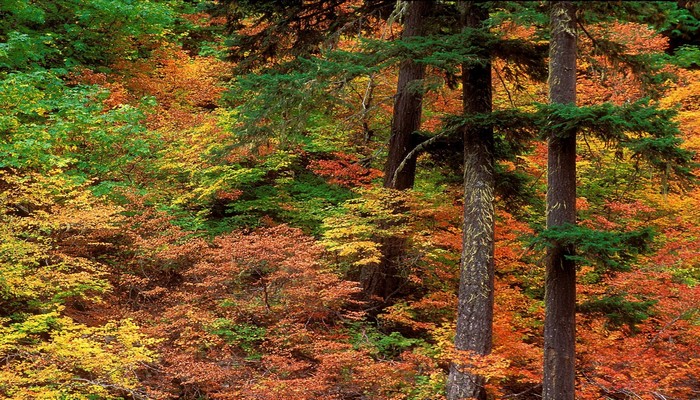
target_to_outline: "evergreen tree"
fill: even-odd
[[[466,124],[463,128],[464,158],[464,199],[463,246],[460,267],[460,279],[455,346],[457,350],[467,350],[479,355],[485,355],[491,352],[492,345],[494,286],[494,231],[495,221],[494,202],[495,198],[494,157],[494,128],[489,125]],[[492,109],[491,61],[488,49],[482,49],[479,63],[464,63],[462,67],[463,109],[465,116],[490,113]],[[485,377],[463,369],[470,366],[460,366],[453,363],[450,368],[447,386],[447,399],[454,400],[468,398],[486,400]],[[465,29],[479,29],[489,17],[489,9],[478,2],[464,2],[461,9]]]
[[[574,399],[575,357],[575,308],[576,266],[572,257],[574,253],[573,246],[555,242],[548,248],[546,265],[545,304],[546,309],[545,328],[543,398],[547,400],[559,400]],[[564,225],[576,223],[576,126],[548,137],[548,159],[547,228],[550,229]],[[552,2],[551,19],[549,94],[550,102],[556,104],[576,104],[576,65],[577,41],[575,13],[577,9],[571,1]]]
[[[423,91],[422,84],[425,75],[426,65],[408,58],[401,61],[399,69],[398,83],[395,97],[387,160],[385,164],[384,188],[403,190],[413,188],[416,170],[416,155],[408,157],[412,149],[418,144],[417,133],[421,124]],[[362,271],[361,278],[365,294],[370,297],[378,297],[386,300],[391,296],[396,294],[405,283],[400,274],[402,256],[405,252],[406,243],[402,237],[389,237],[381,242],[381,263],[377,266],[368,266]],[[403,29],[401,40],[407,40],[424,35],[426,30],[427,20],[433,7],[433,2],[417,1],[419,2],[406,2]]]
[[[493,126],[466,124],[463,128],[464,154],[464,217],[462,237],[462,255],[460,266],[459,300],[457,311],[457,330],[455,334],[455,347],[459,350],[469,350],[480,356],[491,352],[493,332],[493,279],[494,226],[495,222],[494,201],[495,182],[494,175],[494,145]],[[479,63],[463,63],[462,70],[463,109],[465,115],[491,113],[491,62],[488,50],[484,49]],[[447,398],[451,400],[470,398],[486,400],[485,378],[452,363],[447,384]],[[479,29],[489,16],[489,9],[478,2],[465,2],[462,9],[464,25],[466,29]]]
[[[416,137],[416,132],[420,129],[423,91],[420,87],[425,74],[426,65],[410,59],[404,59],[400,65],[398,83],[394,106],[390,141],[385,169],[384,187],[402,190],[413,187],[415,177],[416,161],[415,155],[406,160],[402,169],[397,171],[398,167],[417,144]],[[432,2],[419,1],[417,2],[408,2],[404,22],[404,30],[402,34],[402,40],[423,35],[425,30],[425,22],[432,8]]]
[[[222,0],[213,12],[226,15],[231,47],[229,58],[238,63],[238,70],[248,71],[268,65],[281,65],[286,56],[299,57],[307,57],[319,54],[324,46],[330,48],[340,35],[362,34],[372,29],[372,25],[366,22],[366,17],[373,15],[386,18],[394,7],[395,0],[365,0],[359,3],[353,3],[346,0],[315,0],[311,1],[293,0]],[[265,27],[265,29],[246,29],[245,19],[254,21],[254,27]]]
[[[486,146],[489,150],[475,149],[480,145],[474,140],[465,141],[465,134],[460,133],[458,138],[451,137],[444,141],[436,141],[437,136],[420,143],[422,136],[417,132],[420,127],[423,90],[420,83],[424,77],[426,65],[432,65],[439,69],[443,69],[448,76],[452,75],[452,69],[461,64],[463,73],[464,112],[469,115],[491,112],[491,89],[490,54],[483,60],[484,53],[494,53],[514,64],[513,69],[537,78],[542,75],[542,50],[533,44],[515,40],[510,41],[486,34],[482,25],[489,16],[489,9],[495,5],[484,2],[468,2],[459,4],[459,10],[451,5],[427,2],[408,2],[408,10],[399,47],[403,46],[414,53],[411,58],[405,59],[400,64],[399,79],[393,113],[392,130],[385,169],[384,187],[402,190],[413,187],[416,171],[416,158],[421,151],[461,154],[464,149],[470,149],[464,156],[470,159],[466,163],[473,166],[472,172],[481,168],[472,161],[485,162],[480,152],[485,151],[491,154],[487,169],[492,176],[489,180],[492,194],[495,184],[493,158],[494,148],[493,129],[470,125],[468,137],[481,137],[479,132],[491,131]],[[400,259],[403,247],[398,240],[387,240],[382,245],[383,255],[382,264],[377,272],[366,274],[365,288],[373,295],[382,297],[397,290],[400,285]],[[425,20],[432,10],[441,17],[441,27],[427,27]],[[461,21],[452,21],[448,16],[458,12],[464,15]],[[483,8],[484,21],[477,21],[469,13],[476,12],[479,16]],[[433,50],[448,59],[441,59],[432,55]],[[474,191],[465,185],[465,195],[469,195]],[[464,162],[454,169],[460,170],[465,166]],[[453,32],[464,27],[464,32]]]
[[[646,84],[653,82],[653,74],[660,69],[660,65],[654,65],[648,57],[630,54],[624,44],[593,38],[585,28],[585,17],[593,21],[602,19],[643,20],[648,17],[645,3],[631,2],[620,5],[613,15],[600,14],[600,8],[611,7],[606,2],[593,2],[578,15],[576,2],[558,1],[551,3],[551,18],[549,95],[550,105],[541,107],[541,125],[548,141],[547,231],[541,235],[547,242],[545,290],[544,364],[543,399],[575,399],[575,359],[576,261],[593,257],[612,271],[621,267],[608,259],[611,250],[623,258],[644,248],[650,237],[649,231],[631,232],[600,232],[576,226],[576,138],[579,133],[589,134],[618,149],[620,155],[630,152],[633,159],[644,160],[651,166],[664,172],[665,177],[671,170],[678,176],[688,176],[687,166],[691,159],[690,153],[679,148],[679,131],[671,119],[674,113],[670,110],[659,110],[655,104],[645,100],[621,106],[606,103],[582,107],[576,106],[576,76],[577,26],[592,38],[597,50],[631,67]],[[626,247],[610,250],[610,242],[627,242],[626,235],[635,238]],[[577,255],[577,249],[586,250]],[[597,248],[596,254],[588,254]]]

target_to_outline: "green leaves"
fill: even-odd
[[[665,170],[670,163],[678,175],[686,178],[690,175],[685,167],[691,163],[693,153],[680,148],[681,139],[677,123],[672,119],[676,114],[676,110],[659,108],[645,99],[619,107],[609,103],[583,107],[558,104],[538,105],[538,123],[544,136],[558,135],[575,130],[582,133],[593,135],[611,147],[630,149],[633,158],[645,160],[654,167]]]
[[[106,226],[115,218],[116,211],[103,208],[89,195],[85,187],[76,186],[59,175],[54,174],[47,176],[25,172],[22,177],[6,171],[0,171],[0,184],[3,188],[0,198],[0,296],[0,318],[15,311],[28,312],[53,308],[71,298],[91,299],[95,294],[107,291],[109,286],[97,264],[84,258],[62,254],[56,251],[56,237],[70,229],[70,224],[76,224],[76,218],[87,232],[91,223],[90,218],[80,214],[87,210],[97,210],[98,220]],[[56,210],[59,204],[65,207],[60,211]]]
[[[120,58],[137,57],[140,50],[134,47],[132,41],[164,35],[174,20],[174,11],[171,6],[161,2],[120,0],[96,0],[87,2],[72,0],[59,0],[48,2],[31,2],[27,0],[14,0],[0,8],[3,18],[0,24],[0,70],[70,67],[79,64],[98,66],[106,66]]]
[[[371,355],[377,359],[396,359],[405,351],[417,346],[426,345],[425,341],[421,339],[408,338],[396,331],[386,334],[371,325],[356,323],[351,325],[353,346],[357,348],[366,349]]]
[[[566,224],[548,229],[542,232],[534,242],[541,247],[548,247],[553,243],[557,243],[563,246],[572,246],[576,248],[576,254],[570,257],[579,263],[594,266],[597,272],[602,273],[609,270],[622,271],[630,270],[630,264],[637,255],[646,251],[655,234],[651,228],[628,232],[602,231],[592,229],[578,225]]]
[[[700,47],[698,46],[684,45],[675,50],[674,54],[670,57],[670,62],[683,68],[696,68],[700,67]]]
[[[648,100],[642,100],[634,103],[618,106],[608,103],[582,107],[568,104],[538,104],[538,114],[542,124],[541,129],[545,136],[576,130],[583,132],[590,132],[608,143],[619,142],[627,139],[626,133],[648,133],[655,136],[674,136],[678,134],[677,124],[671,119],[675,116],[675,110],[661,109],[649,104]]]
[[[655,300],[629,300],[625,293],[606,296],[594,297],[584,302],[577,307],[579,311],[587,313],[600,313],[604,314],[608,321],[608,326],[613,329],[619,329],[622,325],[626,325],[632,333],[638,331],[637,325],[649,318],[653,313],[652,307],[659,301]]]
[[[143,163],[156,149],[159,143],[158,136],[146,129],[141,122],[146,117],[140,108],[126,105],[108,110],[102,102],[107,96],[108,92],[95,86],[68,86],[55,71],[39,71],[10,73],[0,80],[0,161],[0,167],[25,168],[44,172],[58,168],[84,180],[96,179],[116,182],[129,180],[135,164]]]
[[[240,347],[245,353],[248,359],[259,359],[262,355],[257,350],[264,339],[267,331],[266,327],[261,327],[249,324],[238,324],[233,321],[223,318],[218,318],[211,323],[207,328],[209,333],[219,336],[229,344]]]

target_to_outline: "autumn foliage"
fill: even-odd
[[[491,398],[537,399],[541,390],[544,301],[544,213],[546,146],[532,135],[519,153],[498,160],[501,194],[496,205],[494,352],[482,358],[453,348],[462,233],[460,146],[445,130],[448,116],[459,112],[462,100],[448,70],[428,67],[421,139],[444,134],[419,157],[415,189],[401,192],[381,188],[397,66],[381,58],[383,46],[400,36],[379,10],[325,45],[330,51],[298,60],[283,53],[269,77],[264,68],[251,72],[265,78],[267,95],[283,83],[320,97],[298,102],[286,112],[251,121],[244,104],[256,104],[258,97],[235,98],[234,83],[245,81],[228,57],[223,14],[181,2],[143,2],[139,25],[104,20],[133,2],[117,1],[88,6],[60,0],[60,24],[32,1],[0,6],[0,13],[19,28],[0,23],[0,399],[442,399],[450,362],[464,363],[486,378]],[[698,164],[689,164],[684,179],[651,166],[604,141],[582,135],[578,163],[578,224],[586,232],[611,232],[631,239],[623,245],[601,233],[599,247],[581,247],[577,281],[577,399],[690,399],[700,397],[700,191],[694,185]],[[580,42],[579,105],[634,102],[645,97],[667,109],[676,108],[683,150],[700,151],[699,71],[665,63],[653,71],[665,79],[650,80],[628,60],[635,56],[659,56],[668,49],[669,39],[644,23],[587,23]],[[505,60],[494,61],[494,109],[532,111],[546,92],[544,83],[520,73]],[[402,288],[381,306],[361,294],[360,276],[364,268],[382,265],[382,245],[391,237],[405,244],[398,267]],[[380,63],[335,75],[320,68],[366,50]],[[499,22],[503,37],[541,42],[535,28],[514,21]],[[607,41],[624,43],[624,52],[614,57],[600,50]],[[267,25],[253,26],[247,18],[238,34],[263,34]],[[97,53],[93,36],[104,30],[109,47]],[[288,99],[282,89],[267,102],[273,111]],[[508,133],[502,129],[498,151],[508,154]],[[322,72],[312,79],[302,67],[310,65]],[[362,1],[340,5],[350,14]],[[85,30],[84,42],[77,43],[76,29]],[[334,56],[332,42],[344,52]]]

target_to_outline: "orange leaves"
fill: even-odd
[[[131,99],[140,99],[146,96],[154,98],[158,104],[148,118],[149,127],[153,129],[166,127],[180,129],[192,127],[202,123],[201,117],[216,107],[224,88],[221,82],[228,73],[229,66],[213,57],[190,56],[187,52],[166,43],[161,43],[153,49],[153,53],[149,59],[120,60],[111,67],[116,71],[111,78],[120,80],[120,93],[127,91]]]
[[[421,129],[430,132],[436,132],[441,128],[442,122],[441,118],[450,115],[459,115],[462,111],[462,104],[461,95],[458,90],[454,90],[444,87],[438,90],[427,92],[424,97],[424,112],[425,116],[421,125]]]
[[[668,272],[659,272],[657,268],[647,268],[642,270],[620,273],[605,282],[605,287],[597,287],[596,292],[623,293],[628,300],[650,299],[659,301],[653,306],[651,317],[638,325],[638,333],[634,334],[625,329],[612,328],[603,318],[588,314],[578,315],[579,355],[582,373],[580,387],[583,399],[598,399],[601,393],[625,392],[634,393],[643,398],[655,398],[653,392],[676,398],[692,398],[692,389],[698,385],[692,381],[695,371],[691,363],[700,350],[700,325],[697,305],[700,301],[700,286],[689,287],[679,282]],[[579,297],[589,295],[595,289],[590,287],[580,293]]]
[[[117,63],[113,66],[119,73],[131,77],[127,82],[128,88],[137,94],[154,96],[162,106],[169,108],[174,105],[205,108],[215,105],[224,88],[219,85],[219,80],[227,73],[225,64],[211,57],[190,57],[185,51],[163,43],[155,51],[150,59],[133,62],[123,61]]]
[[[659,34],[647,25],[638,23],[626,22],[615,22],[605,28],[606,30],[605,35],[609,39],[624,45],[628,54],[636,55],[651,52],[658,52],[665,51],[668,46],[668,37]]]
[[[205,13],[201,13],[183,14],[179,16],[200,27],[210,27],[219,25],[223,26],[226,22],[225,16],[221,16],[215,17]]]
[[[278,226],[261,230],[251,235],[233,235],[217,238],[214,243],[216,247],[194,268],[188,272],[188,276],[196,277],[208,291],[229,290],[238,285],[245,285],[256,300],[260,312],[278,314],[304,323],[329,321],[335,318],[337,314],[359,290],[355,285],[341,280],[337,275],[324,269],[320,262],[321,249],[315,246],[310,238],[303,235],[300,231],[284,226]]]
[[[625,46],[623,56],[664,52],[668,44],[668,39],[657,33],[646,25],[631,23],[615,23],[607,25],[599,25],[588,27],[591,37],[582,34],[580,47],[582,53],[586,56],[579,65],[579,72],[577,80],[579,98],[578,102],[582,105],[597,104],[605,102],[609,102],[619,105],[629,102],[637,101],[645,95],[642,82],[629,65],[602,54],[596,47],[601,45],[595,40],[611,40]]]
[[[113,109],[130,102],[134,100],[133,96],[128,91],[121,82],[110,81],[105,73],[98,73],[86,68],[77,68],[70,76],[69,83],[74,84],[98,85],[108,90],[109,94],[107,98],[102,101],[106,110]]]
[[[360,314],[350,310],[358,306],[351,300],[359,290],[355,283],[343,280],[324,263],[322,249],[298,229],[278,225],[247,233],[235,233],[219,236],[209,245],[199,250],[197,262],[179,265],[176,270],[181,276],[180,280],[172,280],[165,286],[140,291],[140,308],[151,311],[137,314],[150,321],[149,333],[164,340],[159,347],[163,357],[158,373],[143,381],[150,387],[174,396],[206,396],[213,399],[339,399],[364,395],[380,399],[434,398],[441,375],[437,365],[428,357],[406,351],[387,361],[375,357],[373,352],[352,345],[345,322],[359,320]],[[157,238],[170,229],[158,214],[142,213],[131,227],[144,239]],[[416,307],[426,313],[434,312],[436,306],[445,309],[453,306],[454,298],[437,294]],[[132,277],[121,282],[150,288],[149,283]],[[430,385],[416,382],[418,370],[430,376]],[[156,259],[168,253],[149,253]],[[402,337],[408,347],[414,342]],[[148,239],[138,245],[150,245]],[[422,393],[412,398],[408,393]]]
[[[153,337],[160,339],[158,366],[137,371],[141,385],[160,391],[154,398],[267,399],[438,399],[444,387],[445,367],[452,356],[488,377],[492,396],[514,397],[536,386],[541,378],[542,271],[537,257],[522,242],[535,233],[528,224],[499,209],[496,228],[494,352],[485,358],[450,351],[462,239],[461,187],[427,173],[421,177],[418,191],[399,194],[372,192],[383,172],[368,166],[352,149],[345,148],[347,127],[337,128],[358,109],[337,105],[335,122],[321,119],[301,134],[325,152],[323,160],[297,149],[286,149],[274,140],[258,147],[228,148],[238,141],[239,111],[217,106],[231,66],[214,58],[193,56],[174,45],[150,42],[150,58],[118,61],[110,74],[76,69],[70,84],[98,85],[110,91],[103,103],[106,110],[151,97],[148,123],[159,141],[141,161],[153,161],[153,177],[138,177],[140,187],[160,192],[160,198],[123,193],[124,209],[98,203],[83,187],[68,191],[68,181],[18,187],[22,177],[2,175],[4,213],[15,226],[7,226],[5,234],[17,239],[7,244],[6,287],[27,298],[48,297],[60,286],[68,314],[91,326],[128,313]],[[650,317],[638,325],[639,333],[612,327],[600,313],[578,315],[579,393],[581,399],[630,396],[692,398],[698,389],[700,249],[697,206],[700,190],[660,196],[641,171],[615,201],[604,202],[613,186],[630,183],[615,179],[577,199],[577,208],[591,227],[624,230],[654,225],[660,229],[655,254],[640,259],[634,272],[600,277],[592,267],[581,267],[578,297],[582,301],[615,293],[625,300],[658,300]],[[343,257],[379,265],[381,238],[399,235],[408,245],[401,263],[411,290],[377,316],[376,336],[368,339],[356,283],[343,278]],[[589,53],[579,74],[582,103],[605,101],[619,103],[642,96],[641,82],[629,68],[596,54],[585,39],[582,45]],[[389,69],[340,88],[347,104],[359,104],[368,85],[376,85],[370,113],[363,120],[376,134],[362,145],[366,156],[375,150],[390,115],[397,71]],[[214,223],[227,224],[234,208],[249,201],[280,212],[258,218],[264,229],[226,233],[212,238],[191,230],[202,221],[187,212],[223,208]],[[494,107],[521,106],[545,95],[538,83],[505,74],[509,65],[495,61]],[[682,104],[680,120],[690,148],[696,149],[698,73],[685,73],[663,105]],[[639,25],[614,25],[590,29],[594,35],[605,35],[629,43],[629,54],[664,50],[666,40]],[[460,114],[461,97],[445,87],[425,93],[423,130],[438,131],[442,114]],[[331,222],[325,233],[332,234],[337,258],[299,230],[276,222],[297,214],[318,212]],[[544,196],[546,144],[535,143],[530,154],[500,165],[506,172],[521,169],[532,176],[536,196]],[[308,197],[293,197],[282,185],[298,184],[311,191],[322,185],[317,198],[331,195],[324,182],[335,184],[339,199],[300,206]],[[606,163],[595,145],[580,161],[590,163],[579,180],[585,188],[588,175],[597,180]],[[115,284],[106,306],[92,306],[88,301],[106,288],[106,276]],[[508,37],[529,37],[534,30],[510,24],[501,32]],[[222,23],[194,13],[185,18],[201,26]],[[343,212],[337,206],[349,192],[344,188],[357,189]],[[350,50],[358,45],[342,36],[337,45]],[[99,334],[95,345],[107,348],[112,338]],[[248,35],[263,31],[267,25],[247,26]],[[25,271],[16,272],[17,260],[31,264]],[[425,86],[439,87],[438,77],[430,76]],[[339,6],[346,11],[361,1],[352,0]],[[252,200],[254,190],[275,187]],[[241,205],[235,212],[243,215],[250,210]],[[43,182],[41,177],[26,175],[29,181]],[[163,202],[174,199],[180,210]]]

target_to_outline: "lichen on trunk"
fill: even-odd
[[[463,127],[464,149],[464,202],[463,245],[460,269],[460,281],[455,346],[457,350],[467,350],[479,355],[486,355],[491,352],[492,346],[494,263],[494,189],[495,185],[494,170],[494,136],[492,127],[467,125]],[[463,91],[463,108],[465,114],[490,113],[492,109],[491,64],[488,52],[484,51],[482,64],[464,64],[462,77]],[[469,369],[470,365],[461,365],[453,362],[450,368],[447,385],[447,399],[452,400],[469,398],[486,399],[485,378]],[[487,9],[472,2],[462,3],[464,28],[479,28],[489,16]]]

